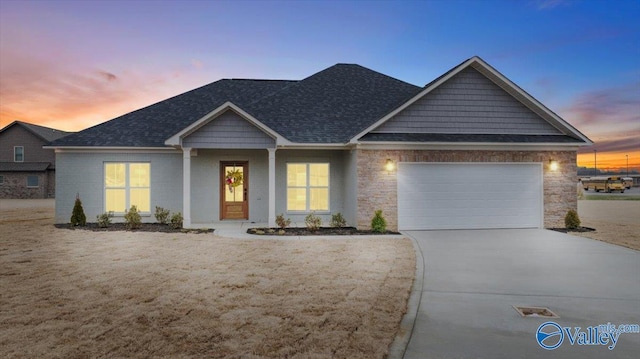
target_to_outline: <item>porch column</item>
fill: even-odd
[[[268,148],[268,186],[269,195],[268,202],[268,227],[275,227],[276,225],[275,220],[276,216],[275,211],[275,170],[275,156],[276,148]]]
[[[191,203],[190,199],[191,195],[191,148],[183,148],[183,228],[191,228],[191,216],[190,211],[191,207]]]

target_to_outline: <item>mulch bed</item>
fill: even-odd
[[[278,228],[251,228],[247,230],[247,234],[264,235],[300,236],[337,235],[399,235],[399,232],[388,231],[380,233],[369,230],[358,230],[354,227],[344,227],[340,228],[334,227],[322,227],[315,231],[311,231],[304,227],[293,227],[284,229]]]
[[[127,229],[124,223],[111,223],[108,227],[104,228],[99,227],[97,223],[87,223],[86,226],[73,226],[70,224],[55,224],[56,228],[75,230],[77,229],[82,230],[87,230],[97,232],[124,231],[139,232],[151,232],[174,233],[193,233],[197,234],[204,233],[212,233],[214,229],[175,229],[168,225],[157,223],[142,223],[139,228],[132,230]]]
[[[548,228],[548,229],[564,233],[579,232],[591,232],[596,230],[594,228],[586,227],[580,227],[575,229],[559,228]]]

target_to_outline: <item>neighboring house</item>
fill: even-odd
[[[55,153],[50,149],[44,149],[43,146],[47,145],[52,141],[59,139],[70,133],[50,128],[31,124],[19,121],[15,121],[0,130],[0,198],[55,198]]]
[[[274,225],[278,213],[302,224],[306,215],[315,212],[327,225],[331,214],[341,212],[349,224],[366,230],[376,209],[382,209],[390,229],[489,228],[562,227],[566,211],[577,208],[576,179],[576,150],[592,141],[478,57],[472,57],[421,88],[357,65],[338,64],[298,81],[224,79],[133,112],[53,142],[57,161],[56,222],[69,222],[76,193],[80,194],[88,219],[108,210],[121,217],[125,209],[135,204],[144,214],[144,220],[152,223],[155,205],[183,213],[185,227],[215,226],[221,221],[246,221]]]

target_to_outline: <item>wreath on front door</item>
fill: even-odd
[[[234,192],[234,188],[240,186],[243,182],[243,173],[238,169],[234,169],[236,170],[231,170],[227,171],[226,176],[226,183],[231,194]]]

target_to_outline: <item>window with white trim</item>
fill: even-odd
[[[36,175],[31,175],[27,176],[27,187],[34,188],[40,187],[39,186],[39,177]]]
[[[14,146],[14,162],[24,162],[24,147],[22,146]]]
[[[105,212],[123,213],[127,211],[131,206],[136,205],[138,211],[145,213],[150,213],[150,163],[104,163]]]
[[[329,211],[329,163],[287,163],[287,211]]]

